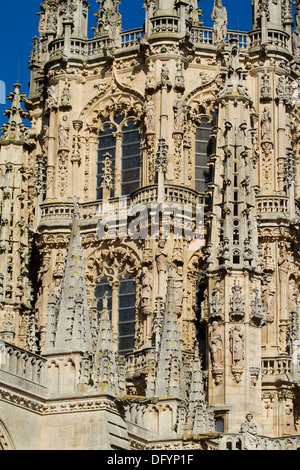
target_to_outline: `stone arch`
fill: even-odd
[[[0,420],[0,450],[15,450],[14,444],[8,431],[2,420]]]
[[[111,82],[106,86],[99,84],[95,84],[95,88],[98,86],[99,91],[83,108],[78,118],[79,120],[84,122],[84,131],[90,134],[97,134],[101,127],[102,121],[113,113],[120,111],[124,112],[126,116],[131,112],[132,112],[136,115],[137,119],[141,119],[143,113],[144,101],[144,96],[139,92],[121,83],[116,76],[115,70],[112,76]]]
[[[141,264],[141,260],[135,251],[131,248],[125,245],[111,241],[104,241],[86,258],[86,276],[89,283],[95,283],[96,279],[101,279],[105,274],[113,282],[123,275],[127,272],[131,273],[136,277],[140,276]]]

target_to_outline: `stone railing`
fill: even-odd
[[[45,203],[40,205],[41,214],[40,215],[40,223],[51,223],[64,220],[70,223],[72,219],[72,215],[74,210],[73,202],[55,202],[53,203]]]
[[[286,380],[292,379],[293,369],[292,359],[289,357],[275,357],[271,358],[262,358],[262,380],[267,381],[271,378],[277,379],[280,375],[282,377],[284,376]]]
[[[289,49],[289,35],[286,33],[282,31],[274,30],[268,30],[268,45],[285,49]],[[257,47],[261,47],[262,43],[262,38],[261,31],[254,31],[249,33],[249,47],[252,48]]]
[[[179,31],[179,18],[178,18],[171,16],[170,17],[166,16],[162,16],[160,17],[156,17],[151,19],[152,25],[152,30],[151,34],[153,35],[160,34],[177,34]]]
[[[288,215],[288,197],[282,196],[258,196],[256,199],[256,206],[258,215],[269,214],[274,214],[277,216],[280,214]]]
[[[197,45],[199,44],[208,45],[213,45],[213,32],[212,28],[198,27],[194,27],[191,31],[191,42]],[[227,44],[233,37],[238,37],[239,43],[241,49],[247,49],[249,44],[249,38],[248,33],[244,32],[232,31],[228,31],[226,39]]]
[[[46,361],[44,358],[21,349],[15,346],[5,342],[1,342],[0,361],[0,370],[5,371],[19,378],[24,379],[38,385],[45,386]]]
[[[88,57],[102,56],[105,49],[112,47],[112,40],[107,37],[95,38],[86,40],[78,38],[71,38],[70,41],[69,51],[72,55]],[[152,35],[178,34],[179,30],[179,19],[175,17],[157,17],[152,19]],[[141,38],[144,37],[144,28],[141,27],[121,32],[121,49],[134,47],[138,47]],[[213,39],[212,28],[200,27],[193,27],[191,30],[191,42],[197,45],[213,45]],[[259,33],[252,33],[251,40],[247,32],[228,31],[226,41],[228,43],[232,37],[238,37],[241,49],[247,49],[251,41],[252,47],[259,43],[260,39]],[[61,56],[65,50],[65,38],[59,38],[52,41],[49,45],[49,60],[57,56]],[[286,34],[274,31],[269,32],[270,37],[270,41],[279,45],[286,48],[287,41]]]
[[[148,369],[149,362],[150,360],[155,358],[155,352],[153,348],[151,348],[146,351],[138,351],[134,353],[126,355],[126,364],[127,376],[130,377],[137,374],[145,373]]]
[[[173,204],[189,205],[193,206],[204,203],[204,199],[199,193],[194,190],[187,187],[174,185],[170,184],[166,184],[164,188],[165,195],[164,198],[164,202],[167,204],[175,203]],[[131,196],[131,206],[140,205],[144,204],[145,205],[158,202],[158,185],[150,185],[141,188],[135,191]]]
[[[297,450],[300,443],[300,437],[296,436],[282,437],[274,438],[263,436],[257,436],[256,450]],[[221,439],[220,446],[219,450],[246,450],[245,437],[242,432],[241,434],[225,434]]]
[[[144,32],[143,28],[140,28],[136,29],[128,30],[121,34],[121,40],[122,48],[127,48],[135,46],[139,44],[140,39],[144,36]]]

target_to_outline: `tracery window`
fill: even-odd
[[[102,199],[105,197],[115,197],[129,195],[140,186],[141,167],[140,148],[140,140],[139,125],[132,113],[126,114],[122,112],[118,112],[109,117],[105,120],[99,133],[98,145],[97,168],[97,179],[96,183],[97,189],[96,199]]]
[[[121,355],[132,352],[134,348],[135,328],[135,316],[136,294],[136,287],[133,275],[127,272],[122,278],[120,278],[114,294],[114,289],[108,279],[104,276],[96,283],[95,290],[95,296],[97,303],[98,311],[101,311],[103,307],[102,300],[105,292],[108,292],[108,307],[110,314],[113,332],[117,332],[118,353]]]
[[[211,135],[213,126],[213,122],[207,117],[203,117],[198,124],[196,129],[195,146],[195,189],[199,192],[204,194],[207,189],[207,185],[212,179],[212,173],[211,169],[208,164],[210,159],[210,155],[214,153],[215,142]]]

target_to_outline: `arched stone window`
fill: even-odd
[[[99,199],[129,195],[137,189],[140,185],[141,169],[139,125],[133,113],[126,113],[118,112],[107,118],[103,123],[98,138],[97,161],[96,197]]]
[[[210,159],[210,155],[214,154],[215,140],[211,136],[212,130],[214,126],[213,122],[207,117],[202,117],[198,123],[196,128],[195,145],[195,189],[199,192],[204,194],[207,189],[207,185],[212,179],[212,173],[211,169],[208,164]]]
[[[102,300],[105,292],[108,292],[108,307],[110,314],[114,339],[117,340],[117,350],[120,355],[132,352],[134,348],[135,330],[135,317],[136,295],[136,286],[134,278],[131,273],[126,272],[123,277],[120,278],[118,283],[112,284],[105,276],[96,282],[95,291],[95,299],[96,297],[98,311],[101,311],[103,307]]]

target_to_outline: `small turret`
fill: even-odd
[[[15,142],[19,141],[22,143],[27,140],[28,127],[24,124],[23,119],[28,117],[28,112],[22,108],[21,103],[25,101],[26,95],[25,93],[20,93],[21,86],[18,82],[14,84],[14,89],[7,98],[9,100],[12,102],[11,108],[5,110],[4,114],[8,117],[8,122],[3,124],[1,128],[2,134],[0,141],[1,144],[5,142]]]

